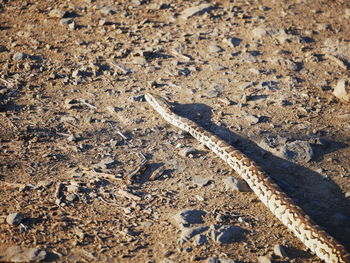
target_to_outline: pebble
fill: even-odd
[[[243,192],[250,192],[252,191],[245,181],[241,180],[242,179],[237,179],[231,176],[227,177],[223,180],[223,181],[225,185],[227,191],[228,190],[233,190]]]
[[[219,101],[226,105],[228,105],[228,106],[233,104],[234,103],[230,100],[226,98],[218,98]]]
[[[129,97],[129,100],[133,101],[137,102],[135,101],[140,102],[145,101],[145,98],[143,94],[140,95]]]
[[[261,263],[271,263],[272,262],[270,257],[266,256],[259,256],[258,258],[258,262]]]
[[[16,52],[12,57],[13,60],[16,61],[20,61],[26,57],[26,54],[25,54],[21,52]]]
[[[53,181],[45,180],[41,180],[43,181],[39,181],[36,186],[36,188],[46,188],[52,185],[53,183]]]
[[[215,98],[219,96],[220,94],[220,92],[216,90],[208,90],[210,91],[206,92],[206,96],[209,98]]]
[[[198,186],[203,187],[209,184],[211,180],[209,178],[205,178],[197,176],[195,177],[193,177],[192,180],[193,183]]]
[[[114,14],[116,13],[116,9],[114,7],[108,6],[106,6],[102,8],[101,7],[100,12],[104,15],[109,15]]]
[[[211,6],[210,4],[200,4],[200,5],[188,8],[183,11],[182,12],[179,17],[181,19],[185,20],[193,16],[198,14],[203,13],[208,10]]]
[[[216,242],[224,244],[231,243],[239,240],[242,236],[244,230],[241,228],[236,226],[228,225],[219,226],[215,225],[212,225],[211,228],[212,229],[211,234],[212,239]]]
[[[209,258],[205,261],[208,263],[236,263],[237,261],[231,259],[219,258],[218,258],[213,257]]]
[[[244,40],[234,37],[233,37],[229,39],[224,39],[224,41],[222,42],[226,43],[232,47],[238,47],[241,43]]]
[[[82,71],[78,69],[77,69],[73,71],[71,76],[74,78],[77,78],[83,76],[83,71]]]
[[[74,134],[70,134],[67,138],[68,141],[74,142],[78,141],[78,139]]]
[[[95,166],[96,168],[107,169],[112,169],[117,162],[116,161],[116,160],[110,157],[106,157],[108,158],[103,159],[97,164]]]
[[[24,218],[24,215],[20,213],[13,213],[9,214],[6,218],[6,222],[11,225],[19,225]]]
[[[72,193],[69,193],[71,194],[67,194],[65,197],[65,200],[69,202],[73,202],[77,200],[78,200],[78,196],[76,194]]]
[[[143,65],[147,64],[147,60],[145,58],[140,56],[137,56],[133,58],[133,63],[137,65]]]
[[[223,50],[220,46],[213,44],[211,45],[209,45],[208,49],[210,53],[215,53],[222,52]]]
[[[77,26],[75,22],[73,20],[72,22],[68,24],[68,28],[71,30],[73,30],[77,28]]]
[[[345,80],[343,79],[339,79],[341,80],[338,80],[337,84],[333,91],[333,95],[337,97],[339,99],[344,102],[350,102],[350,87],[349,83]]]
[[[245,118],[251,126],[252,125],[259,123],[257,122],[259,122],[259,118],[254,115],[247,115]]]
[[[59,21],[60,25],[61,25],[65,26],[70,24],[73,23],[73,19],[71,18],[64,18],[60,19],[60,23]]]
[[[254,86],[254,83],[252,82],[242,82],[238,84],[238,87],[242,90],[244,90],[250,88]]]
[[[174,221],[179,225],[181,225],[181,224],[187,227],[188,226],[192,224],[200,224],[204,223],[203,219],[202,218],[205,214],[206,216],[206,212],[202,210],[198,210],[194,209],[195,210],[186,209],[181,211],[180,212],[173,216]]]
[[[274,254],[279,257],[282,258],[287,257],[287,254],[285,250],[284,246],[278,244],[274,246]]]
[[[80,191],[80,186],[77,184],[70,184],[66,186],[66,188],[67,192],[72,193],[76,193]]]
[[[66,12],[62,10],[58,9],[52,9],[49,13],[49,17],[56,18],[63,18]]]

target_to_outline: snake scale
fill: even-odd
[[[148,103],[167,121],[171,124],[189,133],[200,142],[205,145],[233,168],[247,183],[259,198],[283,224],[287,226],[305,245],[321,259],[328,263],[350,263],[350,255],[346,250],[344,246],[339,243],[332,237],[323,230],[298,206],[287,196],[257,164],[240,151],[216,136],[207,131],[194,122],[178,115],[173,112],[170,104],[163,98],[154,94],[146,94],[145,97]]]

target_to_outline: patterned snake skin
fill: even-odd
[[[215,153],[227,163],[244,179],[259,198],[272,212],[285,225],[312,251],[321,259],[326,262],[339,263],[350,263],[350,257],[345,248],[310,219],[301,208],[296,205],[271,179],[268,175],[261,170],[258,165],[238,150],[224,141],[204,129],[188,119],[176,115],[166,100],[159,96],[152,94],[146,94],[145,97],[148,103],[167,121],[173,125],[189,133]]]

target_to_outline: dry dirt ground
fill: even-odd
[[[191,119],[238,148],[254,160],[325,230],[350,249],[350,110],[346,91],[350,64],[350,5],[348,1],[254,0],[208,1],[105,0],[37,1],[1,0],[0,8],[0,261],[113,262],[321,262],[277,220],[252,192],[233,191],[226,183],[229,176],[239,177],[229,166],[192,138],[167,123],[143,100],[145,92],[154,92],[176,103],[175,112]],[[186,209],[203,211],[203,222],[190,227],[205,227],[236,226],[245,230],[227,242],[222,242],[209,230],[186,240],[186,228],[177,225],[174,215]],[[276,244],[286,251],[282,258],[276,249]],[[338,87],[338,98],[332,92]]]

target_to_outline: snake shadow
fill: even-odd
[[[212,115],[212,108],[204,104],[181,104],[173,103],[173,109],[176,114],[187,118],[195,122],[241,151],[258,164],[280,187],[286,194],[290,197],[318,224],[341,243],[350,251],[350,201],[345,198],[339,186],[330,179],[306,167],[286,160],[269,153],[260,147],[253,141],[229,130],[225,127],[216,125],[211,121]],[[322,148],[316,146],[316,157],[312,161],[316,163],[321,159],[323,155],[329,152],[335,151],[348,146],[348,145],[325,138],[329,145]],[[301,135],[290,134],[289,137],[303,139]]]

